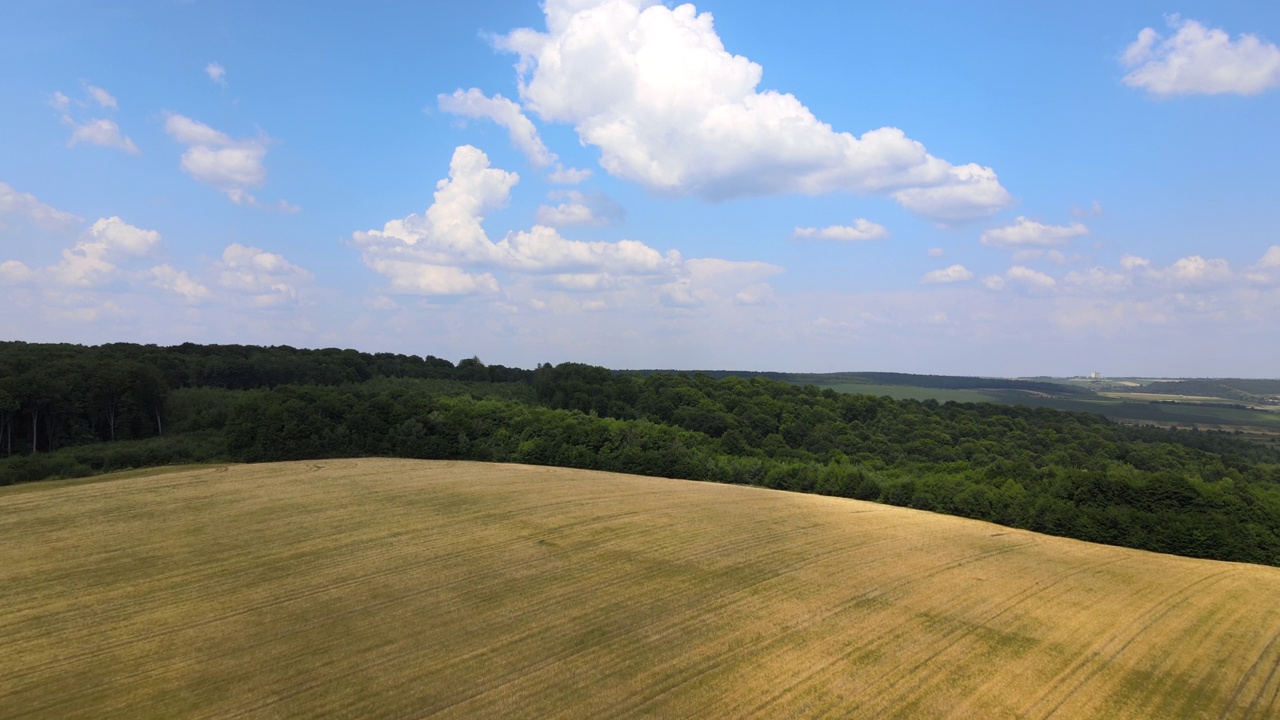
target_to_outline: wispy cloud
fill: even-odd
[[[119,104],[116,98],[103,88],[86,83],[82,83],[85,93],[84,100],[74,100],[60,91],[54,92],[49,101],[49,105],[59,112],[61,122],[73,131],[67,143],[68,149],[81,144],[95,145],[112,148],[135,155],[141,152],[132,139],[124,135],[117,123],[109,118],[93,118],[78,120],[73,116],[81,114],[79,111],[94,105],[106,110],[118,110]]]
[[[870,221],[864,218],[858,218],[849,226],[834,225],[823,228],[809,227],[795,227],[792,233],[792,239],[810,240],[811,239],[844,242],[853,242],[884,239],[890,236],[889,231],[882,225]]]
[[[221,86],[227,86],[226,72],[225,68],[220,64],[215,62],[209,62],[205,68],[205,72],[211,81]]]
[[[1066,245],[1074,238],[1090,235],[1090,232],[1084,224],[1076,222],[1063,226],[1047,225],[1020,215],[1012,224],[988,229],[982,233],[980,240],[983,245],[1000,248],[1053,247]]]

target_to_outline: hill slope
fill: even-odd
[[[540,467],[423,461],[360,460],[217,467],[85,484],[53,483],[0,490],[0,705],[9,717],[454,716],[546,717],[604,715],[910,717],[1274,717],[1280,710],[1280,569],[1150,554],[1012,530],[980,522],[843,499],[739,487]]]

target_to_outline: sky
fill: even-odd
[[[239,343],[397,352],[524,367],[569,361],[616,367],[820,372],[864,370],[1003,376],[1279,377],[1280,345],[1280,5],[1273,2],[826,2],[587,0],[432,2],[49,2],[8,4],[0,41],[0,338],[36,342]]]

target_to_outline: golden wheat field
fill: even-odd
[[[1262,718],[1280,716],[1280,569],[1184,559],[1042,536],[973,521],[854,501],[749,488],[539,467],[425,461],[355,460],[198,468],[85,483],[51,483],[0,489],[0,717],[653,717]]]

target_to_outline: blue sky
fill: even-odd
[[[463,3],[48,2],[14,4],[0,32],[0,258],[0,337],[33,341],[235,342],[404,352],[522,366],[571,360],[612,366],[1023,375],[1277,376],[1280,351],[1280,139],[1280,6],[1268,2],[978,3],[708,2],[684,6],[635,0]]]

